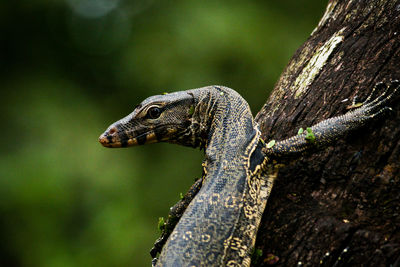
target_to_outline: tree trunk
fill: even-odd
[[[393,112],[387,116],[337,142],[332,146],[311,156],[306,156],[282,168],[267,205],[257,239],[256,248],[263,251],[262,255],[252,266],[267,266],[274,263],[278,266],[313,265],[336,266],[400,266],[400,260],[400,111],[398,102],[392,102]],[[390,0],[363,1],[359,0],[330,0],[326,12],[310,37],[297,51],[287,66],[269,99],[256,118],[267,141],[271,139],[280,140],[296,134],[298,129],[310,126],[324,119],[342,114],[355,96],[362,100],[370,93],[375,83],[382,81],[387,82],[394,79],[400,79],[400,1]]]

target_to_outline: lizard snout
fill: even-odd
[[[99,142],[104,146],[106,147],[110,147],[114,146],[111,144],[115,143],[116,140],[115,140],[117,136],[116,137],[117,130],[115,126],[108,128],[103,134],[101,134],[99,138]]]

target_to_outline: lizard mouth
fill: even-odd
[[[154,143],[158,142],[156,135],[153,130],[145,133],[143,133],[133,138],[130,138],[125,134],[121,136],[114,133],[116,133],[117,132],[112,130],[114,129],[110,129],[103,133],[99,138],[99,142],[105,147],[112,148],[116,148],[134,146],[146,144]]]
[[[108,129],[101,135],[100,134],[99,141],[104,147],[113,148],[127,147],[155,143],[165,141],[169,139],[167,135],[164,135],[161,139],[156,133],[156,129],[153,129],[144,133],[142,133],[134,137],[128,137],[127,133],[122,132],[118,132],[117,127],[112,127]],[[176,132],[176,129],[167,129],[168,134],[172,134]]]

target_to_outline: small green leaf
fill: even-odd
[[[184,197],[183,193],[181,191],[180,193],[180,199],[183,199]]]
[[[304,130],[305,129],[301,128],[298,130],[298,135],[299,135],[303,134]]]
[[[224,92],[220,92],[220,95],[223,96],[224,94]]]
[[[159,217],[158,225],[158,229],[161,231],[162,231],[164,230],[165,222],[163,217]]]
[[[315,136],[310,127],[307,127],[306,129],[307,133],[305,139],[308,141],[312,143],[315,142]]]
[[[163,92],[162,95],[166,95],[170,93],[167,92]]]
[[[257,249],[256,248],[255,253],[258,257],[261,257],[263,255],[263,251],[261,249]]]
[[[267,143],[267,148],[271,148],[275,145],[276,141],[274,140],[270,140],[272,141],[269,141],[268,145]]]
[[[194,111],[194,106],[190,106],[188,113],[190,116],[193,115]]]
[[[257,249],[253,248],[251,255],[252,259],[251,262],[254,263],[258,263],[263,254],[263,251],[261,249]]]

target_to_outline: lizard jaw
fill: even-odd
[[[111,141],[109,140],[109,136],[102,134],[99,138],[99,142],[105,147],[112,148],[116,148],[132,146],[138,145],[137,140],[135,139],[128,139],[128,140],[124,142],[118,141]]]
[[[154,143],[158,142],[156,135],[154,131],[150,131],[131,138],[127,138],[127,136],[122,136],[117,134],[118,132],[116,128],[112,127],[108,129],[101,135],[100,134],[99,141],[104,147],[112,148],[116,148],[134,146],[146,144]]]

